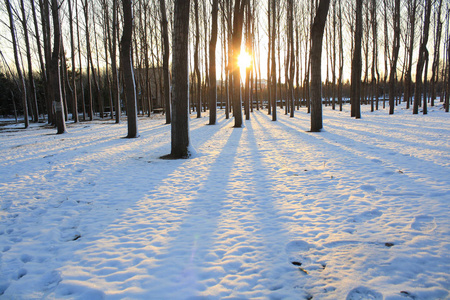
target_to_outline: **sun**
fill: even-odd
[[[240,70],[240,72],[241,80],[245,80],[246,74],[246,69],[250,67],[252,63],[252,58],[247,52],[243,51],[239,54],[238,59],[238,66]]]
[[[238,59],[238,65],[241,71],[246,69],[247,68],[251,66],[252,59],[250,55],[247,52],[243,51],[239,54]]]

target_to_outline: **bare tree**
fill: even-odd
[[[24,1],[20,0],[20,3],[22,15],[22,25],[23,29],[26,48],[26,52],[28,67],[28,77],[29,93],[31,102],[33,119],[34,123],[39,121],[39,116],[37,99],[36,92],[35,83],[33,75],[33,71],[31,55],[30,44],[28,33],[27,18],[25,11]]]
[[[201,118],[201,108],[202,104],[201,93],[201,76],[200,72],[199,53],[200,32],[199,23],[199,15],[198,13],[199,9],[198,0],[194,0],[195,28],[195,34],[196,34],[194,50],[194,69],[196,88],[195,87],[196,102],[196,106],[197,118]]]
[[[425,12],[424,21],[423,34],[421,38],[421,42],[419,50],[419,55],[417,64],[416,75],[416,82],[414,99],[413,108],[413,114],[418,114],[418,110],[420,102],[422,90],[422,80],[425,63],[428,55],[427,45],[429,32],[429,28],[431,13],[431,8],[432,0],[425,0]]]
[[[233,103],[233,111],[235,122],[235,127],[242,127],[242,103],[240,81],[240,74],[238,66],[238,57],[240,53],[242,36],[243,16],[246,0],[235,0],[234,12],[232,41],[232,59],[231,63],[232,67]]]
[[[123,0],[123,19],[124,24],[123,29],[123,34],[121,44],[121,65],[123,69],[124,79],[124,91],[127,101],[127,115],[128,133],[127,138],[136,138],[139,136],[138,132],[137,115],[136,88],[134,72],[132,62],[132,42],[133,20],[132,0]]]
[[[59,12],[59,5],[58,0],[52,0],[52,4],[51,6],[52,12],[52,16],[54,31],[54,42],[49,74],[50,76],[49,80],[53,97],[53,105],[55,109],[55,118],[57,130],[57,134],[61,134],[66,132],[63,101],[61,87],[62,86],[60,73],[60,64],[61,46],[62,42],[61,37],[61,30]]]
[[[395,0],[394,17],[394,32],[393,49],[391,62],[391,66],[389,78],[389,108],[390,106],[389,114],[394,114],[395,102],[394,104],[395,96],[395,82],[397,70],[397,65],[398,57],[400,46],[400,0]]]
[[[25,128],[28,128],[29,124],[28,113],[27,96],[27,92],[26,88],[25,81],[22,71],[19,58],[19,52],[16,35],[14,19],[10,1],[9,0],[5,0],[6,7],[8,12],[10,24],[10,29],[12,42],[17,73],[19,78],[22,95],[23,108],[24,112],[24,120]]]
[[[174,159],[183,158],[188,158],[190,155],[188,147],[189,147],[189,79],[188,57],[189,21],[190,0],[175,0],[174,7],[174,23],[172,45],[173,90],[172,105],[171,140],[171,154],[165,157]]]
[[[209,66],[210,68],[209,81],[210,79],[209,86],[209,106],[210,114],[209,125],[215,125],[217,117],[216,116],[217,98],[216,75],[216,47],[218,31],[217,26],[218,28],[218,0],[213,0],[212,7],[212,25],[210,45],[209,52],[209,58],[210,62]]]
[[[169,41],[167,24],[168,24],[166,13],[165,0],[160,0],[161,16],[161,23],[163,39],[164,48],[163,59],[163,66],[164,88],[165,111],[166,117],[166,124],[170,124],[171,120],[171,107],[170,109],[171,102],[170,83],[169,60],[170,51],[169,46]]]
[[[353,56],[352,61],[351,84],[351,116],[357,118],[361,118],[361,113],[360,109],[361,101],[361,71],[362,67],[361,56],[362,27],[362,5],[363,0],[356,0],[356,22],[354,39]]]
[[[311,97],[311,132],[318,132],[323,128],[322,105],[322,90],[321,69],[322,47],[323,35],[327,16],[329,8],[330,0],[320,0],[319,6],[318,6],[311,31],[311,55],[310,53],[311,61],[311,85],[310,89]]]
[[[72,90],[73,108],[73,112],[72,112],[74,123],[78,122],[78,114],[77,95],[76,80],[75,61],[76,57],[75,56],[75,45],[74,38],[73,23],[72,2],[71,0],[68,0],[69,19],[71,48],[72,73]]]
[[[436,85],[439,80],[439,65],[440,51],[440,47],[442,27],[441,15],[442,7],[442,0],[439,0],[438,5],[438,11],[436,17],[436,21],[435,42],[433,60],[432,68],[431,87],[431,101],[430,105],[434,107],[434,102],[436,98]]]

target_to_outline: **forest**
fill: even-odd
[[[437,300],[450,298],[450,120],[449,116],[450,78],[450,0],[5,0],[0,4],[0,299],[302,299],[306,300],[415,299]]]
[[[129,137],[137,136],[137,115],[150,116],[154,113],[164,113],[168,124],[173,114],[185,112],[170,111],[181,101],[186,101],[190,113],[195,112],[199,119],[206,110],[210,110],[210,124],[215,124],[217,108],[223,109],[227,119],[234,116],[236,128],[242,125],[242,109],[247,120],[254,109],[265,109],[276,120],[276,107],[280,107],[292,117],[300,107],[306,107],[311,116],[311,131],[322,130],[322,105],[341,110],[344,102],[351,102],[351,117],[361,118],[360,105],[370,105],[372,111],[389,106],[389,115],[394,113],[396,105],[404,101],[413,114],[427,113],[427,106],[442,101],[447,113],[449,109],[450,63],[449,0],[322,0],[300,1],[224,0],[160,1],[128,0],[5,0],[0,7],[2,16],[0,42],[1,47],[0,82],[2,93],[0,100],[1,115],[24,119],[25,129],[30,121],[55,124],[59,133],[63,133],[66,121],[88,121],[97,118],[112,118],[118,123],[126,116],[130,126]],[[177,78],[186,81],[188,91],[180,94],[175,91]],[[178,61],[176,54],[187,69],[187,76],[176,76]],[[177,48],[184,43],[183,54],[177,54]]]

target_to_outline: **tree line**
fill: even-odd
[[[10,45],[1,52],[0,84],[5,92],[0,98],[3,115],[13,111],[24,115],[24,123],[42,121],[45,114],[47,123],[56,125],[58,134],[65,132],[65,122],[70,119],[75,122],[108,117],[119,123],[126,113],[129,137],[138,137],[137,116],[164,111],[167,125],[172,123],[172,135],[177,135],[176,122],[182,121],[180,129],[186,135],[188,114],[195,112],[200,119],[204,111],[209,110],[209,124],[216,124],[217,107],[224,108],[226,119],[233,115],[235,128],[243,126],[243,118],[249,119],[253,109],[266,109],[275,122],[279,106],[291,117],[302,106],[311,116],[311,131],[320,131],[322,127],[322,108],[324,104],[341,111],[344,102],[350,100],[352,118],[361,118],[361,104],[369,104],[372,111],[388,105],[390,114],[394,113],[396,105],[403,101],[417,115],[420,106],[423,113],[437,101],[443,102],[445,110],[449,110],[450,65],[449,0],[304,0],[191,0],[4,0],[2,11],[5,17],[1,24],[11,34],[0,36],[3,44]],[[242,73],[238,65],[239,54],[244,51],[250,54],[251,62]],[[184,150],[175,156],[187,156]]]

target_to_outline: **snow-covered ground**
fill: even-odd
[[[443,112],[441,103],[426,115],[413,115],[399,106],[391,117],[385,109],[370,114],[364,106],[362,120],[349,118],[348,105],[340,112],[324,106],[324,133],[309,133],[309,117],[303,108],[292,120],[280,110],[278,122],[272,122],[266,111],[255,111],[242,129],[233,128],[233,119],[225,120],[221,110],[218,126],[206,126],[209,118],[196,119],[194,113],[190,122],[191,142],[197,153],[189,160],[160,160],[159,156],[170,153],[170,128],[161,117],[139,119],[140,139],[126,139],[126,121],[118,125],[109,120],[68,124],[68,134],[56,135],[55,129],[40,125],[24,130],[12,125],[0,129],[0,299],[332,299],[450,299],[450,115]]]

